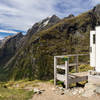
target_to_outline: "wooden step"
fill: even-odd
[[[73,79],[69,79],[69,83],[72,84],[70,83],[75,83],[79,82],[86,81],[88,80],[88,76],[81,76],[83,77],[78,77]]]
[[[58,70],[59,69],[61,69],[65,70],[65,65],[57,65]]]
[[[68,75],[68,77],[69,75],[68,80],[70,84],[73,83],[84,81],[87,81],[88,79],[88,74],[87,73],[89,72],[83,72],[79,73],[73,73]],[[64,82],[65,82],[65,75],[59,74],[57,74],[57,80]]]

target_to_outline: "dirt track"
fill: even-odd
[[[71,96],[66,94],[62,95],[58,93],[58,94],[53,90],[54,88],[53,84],[49,83],[39,83],[39,86],[37,88],[45,90],[42,94],[35,94],[32,99],[33,100],[100,100],[100,96],[96,95],[97,96],[93,96],[88,98],[77,95],[75,96]]]

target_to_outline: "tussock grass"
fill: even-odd
[[[12,89],[1,87],[0,88],[0,100],[27,100],[31,98],[32,98],[33,92],[34,91],[28,91],[21,89]]]

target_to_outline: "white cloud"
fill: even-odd
[[[6,4],[2,4],[1,2],[0,7],[0,24],[2,24],[2,23],[6,25],[6,26],[10,26],[10,27],[22,30],[27,30],[31,25],[37,21],[55,13],[54,9],[53,11],[53,6],[57,0],[53,1],[55,0],[25,0],[27,1],[23,0],[6,0],[13,6],[9,6]]]
[[[0,30],[0,32],[7,33],[7,34],[10,33],[16,34],[18,33],[14,31],[4,30]]]
[[[50,16],[54,14],[55,14],[61,17],[66,17],[67,15],[72,13],[77,14],[85,11],[91,8],[88,8],[92,5],[93,6],[96,4],[98,4],[100,0],[0,0],[0,24],[4,26],[7,26],[8,29],[15,29],[22,30],[26,31],[29,28],[36,22],[39,21],[44,18],[48,16]],[[61,10],[60,12],[58,9],[58,8]],[[92,2],[91,3],[91,4],[88,3]],[[61,5],[61,9],[60,7]],[[64,8],[66,9],[63,9]]]
[[[98,4],[100,4],[100,0],[91,0],[91,4],[94,6]]]

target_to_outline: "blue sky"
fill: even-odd
[[[5,36],[5,34],[7,34],[6,36],[10,35],[15,34],[20,31],[22,32],[26,32],[34,23],[39,21],[45,18],[54,14],[55,14],[61,18],[68,16],[70,14],[78,15],[79,14],[93,8],[96,5],[100,3],[100,0],[0,0],[0,38],[6,37]]]

